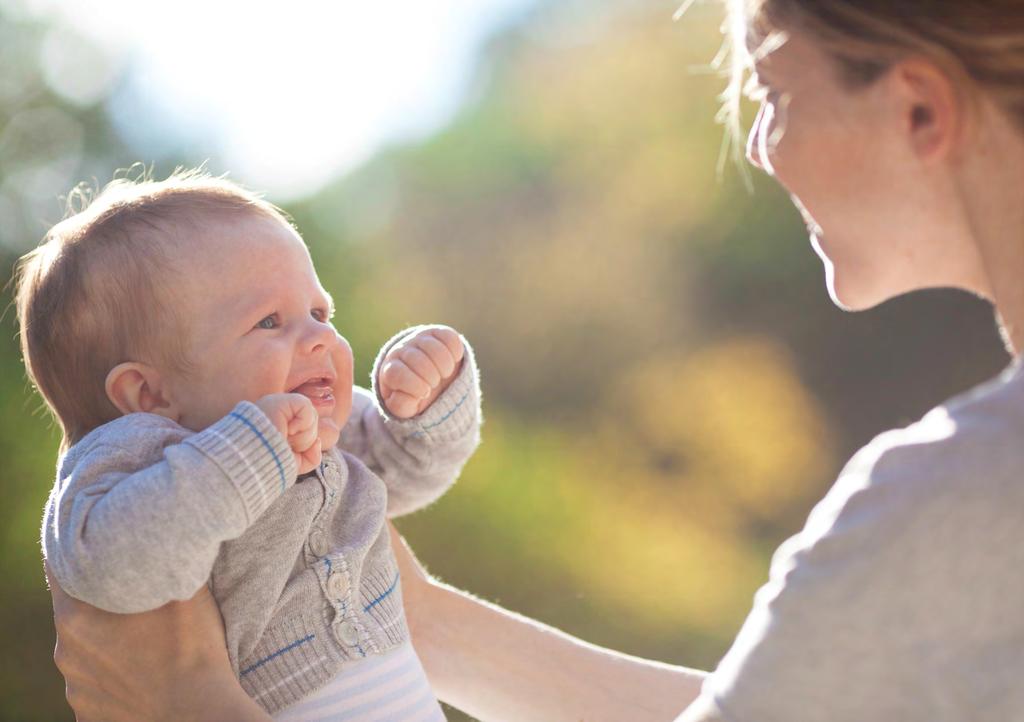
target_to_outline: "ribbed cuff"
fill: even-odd
[[[389,425],[394,425],[405,438],[422,438],[433,443],[445,443],[458,440],[470,433],[479,425],[480,405],[479,375],[473,351],[466,339],[460,335],[465,350],[460,371],[447,388],[430,406],[418,415],[408,419],[400,419],[389,413],[384,405],[376,384],[379,370],[387,353],[394,345],[426,327],[416,326],[401,332],[384,345],[377,357],[371,375],[374,395],[381,414],[387,418]]]
[[[191,444],[211,459],[234,485],[243,502],[249,524],[253,521],[297,479],[297,464],[285,437],[274,427],[264,413],[253,403],[243,400],[229,414],[206,429],[186,439],[185,443]]]

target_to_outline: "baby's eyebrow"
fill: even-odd
[[[266,300],[262,298],[254,299],[241,299],[230,307],[236,311],[240,319],[244,318],[247,320],[251,317],[266,310]]]

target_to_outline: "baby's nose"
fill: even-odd
[[[310,351],[315,351],[323,349],[329,349],[338,344],[340,337],[334,328],[328,323],[320,322],[312,318],[306,338],[308,347]]]

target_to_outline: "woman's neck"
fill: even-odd
[[[1012,213],[1003,214],[1001,223],[994,221],[989,225],[994,226],[985,238],[982,253],[988,278],[989,296],[994,305],[1000,330],[1008,352],[1015,357],[1019,357],[1024,346],[1024,204],[1020,204]],[[1024,178],[1017,187],[1024,190]]]
[[[1024,348],[1024,133],[1002,113],[989,115],[983,139],[973,148],[969,158],[964,159],[960,168],[958,187],[984,273],[983,288],[974,289],[994,304],[1002,335],[1008,351],[1017,359]]]

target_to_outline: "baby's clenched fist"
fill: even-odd
[[[413,417],[427,409],[450,384],[460,370],[465,351],[461,338],[456,331],[446,326],[431,326],[420,330],[396,344],[388,352],[381,365],[377,381],[381,399],[387,411],[395,417],[405,419]]]
[[[285,436],[297,462],[299,475],[307,473],[317,468],[321,462],[322,449],[319,434],[319,416],[310,399],[303,395],[295,393],[280,393],[265,396],[255,402],[276,428]]]

